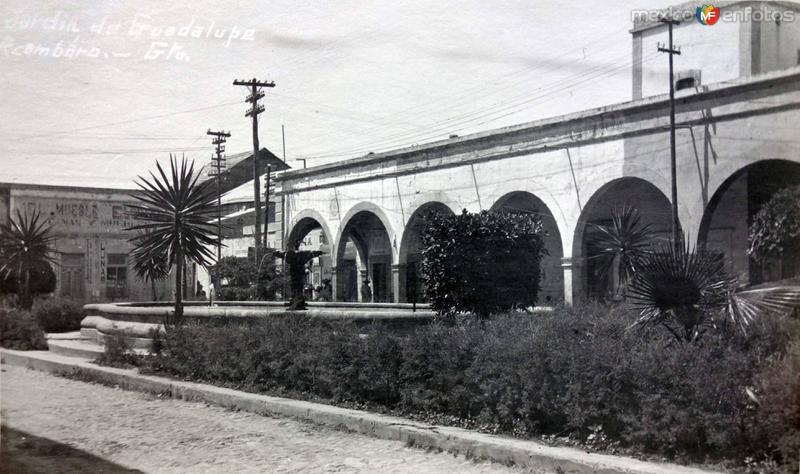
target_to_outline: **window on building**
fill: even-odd
[[[124,254],[110,254],[107,256],[106,275],[106,296],[111,299],[118,299],[127,298],[127,256]]]
[[[676,72],[675,90],[691,89],[700,87],[701,83],[701,77],[702,71],[698,69],[689,69]]]
[[[676,81],[676,90],[690,89],[695,87],[695,77],[686,77]]]

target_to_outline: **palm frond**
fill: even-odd
[[[787,286],[781,285],[779,286],[740,290],[733,292],[730,296],[730,301],[726,313],[733,321],[737,320],[732,316],[738,314],[740,319],[750,322],[763,313],[786,313],[800,307],[800,286]]]
[[[52,255],[56,236],[53,231],[53,227],[43,218],[41,213],[36,211],[29,215],[17,209],[14,216],[6,223],[0,224],[0,277],[5,278],[14,277],[17,282],[21,307],[30,308],[33,302],[30,281],[31,273],[53,264],[58,265]]]
[[[199,175],[194,174],[194,163],[189,163],[183,157],[179,164],[176,156],[170,155],[170,169],[167,173],[160,164],[156,163],[156,173],[150,172],[150,178],[139,177],[136,183],[139,189],[133,193],[136,203],[127,205],[127,212],[138,223],[126,229],[139,231],[139,235],[129,240],[135,245],[131,255],[134,269],[139,276],[152,281],[166,276],[171,268],[175,265],[175,313],[165,319],[165,327],[181,323],[183,311],[181,291],[183,284],[182,274],[185,262],[194,262],[207,268],[214,259],[213,248],[218,242],[212,220],[217,210],[216,196],[209,180],[198,184]]]
[[[725,274],[723,255],[717,252],[704,250],[692,250],[688,247],[668,245],[657,251],[650,253],[641,260],[628,288],[629,303],[640,313],[636,325],[662,325],[668,327],[674,334],[680,334],[679,339],[693,340],[699,337],[706,327],[714,325],[714,320],[709,316],[728,305],[730,290],[735,287],[735,280],[731,279]],[[738,324],[743,322],[740,318],[741,312],[732,313]]]
[[[157,173],[150,173],[150,180],[140,176],[137,182],[139,190],[133,194],[139,203],[127,205],[128,214],[139,223],[127,229],[146,232],[146,237],[138,236],[130,240],[134,245],[133,259],[135,267],[146,268],[152,259],[163,259],[170,266],[174,264],[179,246],[187,259],[204,266],[210,265],[215,256],[211,249],[217,242],[214,226],[211,222],[216,212],[216,197],[209,181],[198,183],[199,175],[194,175],[194,164],[182,159],[180,163],[171,155],[169,173],[157,162]]]
[[[618,279],[617,284],[621,285],[631,279],[641,259],[650,253],[653,237],[650,224],[643,224],[639,210],[625,203],[622,207],[614,207],[611,214],[612,220],[610,226],[590,224],[589,244],[592,257],[599,261],[601,272],[606,275],[611,274],[616,262],[618,266]]]
[[[8,223],[0,224],[0,272],[6,276],[21,270],[29,269],[43,262],[55,264],[55,260],[52,256],[53,247],[56,237],[53,231],[53,227],[44,220],[40,212],[36,211],[30,215],[21,213],[18,208]]]
[[[739,330],[744,332],[754,320],[767,312],[784,312],[800,306],[800,287],[784,285],[773,287],[743,290],[738,288],[737,279],[727,275],[724,268],[724,261],[722,253],[702,248],[693,250],[687,247],[669,245],[663,249],[649,254],[641,261],[628,288],[628,294],[632,307],[638,311],[639,316],[634,326],[659,325],[667,327],[678,339],[691,341],[698,339],[707,328],[715,327],[720,318]]]

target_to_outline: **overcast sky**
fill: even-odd
[[[292,167],[303,167],[295,158],[308,158],[308,166],[494,128],[603,105],[630,100],[631,9],[669,6],[669,2],[651,0],[602,2],[518,1],[306,1],[221,2],[176,0],[165,2],[3,0],[0,4],[0,135],[3,142],[0,181],[131,188],[131,180],[174,151],[207,163],[212,149],[207,128],[230,130],[229,154],[253,149],[244,88],[231,85],[235,78],[273,80],[278,86],[267,90],[260,127],[261,144],[281,156],[281,124],[285,126],[287,160]]]

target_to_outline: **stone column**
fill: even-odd
[[[369,277],[368,270],[360,267],[358,269],[358,278],[356,283],[357,289],[357,301],[368,303],[372,301],[362,301],[361,292],[363,284],[363,281]],[[373,294],[373,301],[374,299],[374,282],[370,282],[370,287]]]
[[[564,301],[565,305],[570,306],[581,301],[582,297],[582,291],[580,283],[582,276],[582,258],[578,258],[566,257],[561,259],[561,264],[564,274]]]
[[[398,303],[407,301],[405,293],[405,265],[401,264],[393,264],[391,267],[392,290],[393,302]]]
[[[338,274],[336,266],[331,266],[331,301],[334,302],[339,301],[340,291],[338,287]]]

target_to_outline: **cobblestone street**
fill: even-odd
[[[398,442],[375,439],[291,420],[265,417],[202,404],[168,399],[55,377],[44,373],[3,365],[2,370],[2,423],[15,430],[61,443],[124,467],[149,472],[307,472],[456,473],[523,472],[517,469],[489,463],[476,463],[461,457],[409,448]]]

